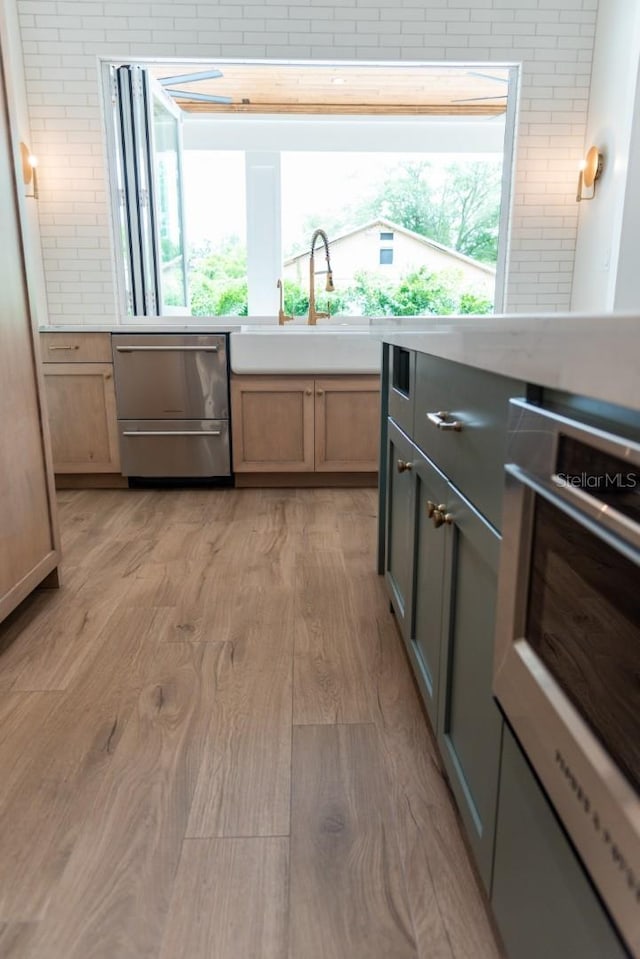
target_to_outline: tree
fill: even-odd
[[[435,176],[431,162],[403,162],[393,172],[388,170],[375,195],[362,209],[362,221],[382,216],[426,237],[476,259],[496,263],[500,200],[501,164],[497,161],[479,161],[449,164],[441,177]]]
[[[460,277],[458,273],[445,271],[431,274],[425,266],[401,278],[397,285],[379,279],[375,274],[363,272],[357,274],[353,285],[344,294],[345,307],[349,312],[372,316],[449,315],[459,313],[486,313],[492,310],[492,303],[482,296],[460,289]]]
[[[246,248],[237,237],[228,237],[215,249],[209,244],[192,251],[189,260],[189,278],[191,309],[192,315],[247,315],[248,307]]]

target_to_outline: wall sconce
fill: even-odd
[[[38,198],[37,170],[38,162],[38,158],[32,154],[24,142],[20,142],[20,147],[23,181],[25,185],[25,196],[34,198]],[[31,183],[31,190],[28,189]]]
[[[588,151],[584,160],[581,161],[578,182],[576,201],[589,200],[593,199],[595,195],[595,185],[602,172],[604,159],[603,154],[598,151],[597,147],[592,146]],[[593,191],[590,196],[583,196],[584,187]]]

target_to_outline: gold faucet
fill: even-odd
[[[321,229],[316,229],[312,235],[311,244],[309,266],[309,308],[307,321],[308,325],[316,325],[317,318],[329,318],[330,312],[320,312],[316,310],[315,301],[315,275],[314,252],[315,244],[318,238],[322,239],[325,250],[325,256],[327,267],[326,272],[327,276],[325,288],[327,292],[333,292],[334,288],[332,271],[330,262],[328,237],[325,231]]]
[[[278,312],[279,325],[283,325],[287,322],[294,320],[294,316],[285,314],[284,312],[283,293],[283,284],[280,278],[277,282],[277,287],[279,291],[279,314]]]

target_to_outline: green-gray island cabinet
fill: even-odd
[[[401,346],[383,343],[379,509],[378,571],[384,575],[392,606],[474,859],[511,959],[622,959],[627,955],[603,907],[492,694],[493,652],[509,398],[541,399],[539,386]],[[557,908],[556,896],[567,897],[567,909]]]
[[[389,418],[386,428],[385,576],[396,616],[438,743],[443,764],[449,778],[485,888],[490,890],[501,741],[502,719],[492,697],[492,658],[499,545],[496,523],[499,515],[509,396],[522,395],[524,384],[434,357],[394,348],[391,354],[388,393]]]

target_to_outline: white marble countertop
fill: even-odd
[[[514,315],[455,318],[435,318],[426,329],[424,319],[404,318],[371,322],[371,330],[379,333],[385,342],[441,357],[535,384],[591,397],[640,411],[640,314],[545,314],[536,316]]]

